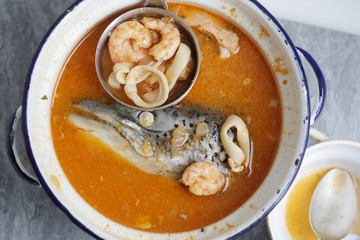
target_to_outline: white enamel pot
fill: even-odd
[[[309,127],[319,114],[324,103],[325,85],[321,72],[314,60],[304,51],[295,47],[284,30],[273,16],[255,0],[236,0],[232,1],[212,0],[190,0],[185,2],[201,6],[219,14],[241,27],[256,43],[267,60],[275,76],[281,100],[282,114],[282,133],[277,153],[272,167],[268,175],[257,190],[245,204],[231,214],[219,221],[204,228],[182,233],[166,234],[149,233],[128,228],[112,221],[99,213],[84,201],[71,185],[60,165],[56,155],[52,141],[50,123],[50,110],[57,79],[64,63],[71,52],[80,40],[97,24],[119,10],[139,4],[137,0],[120,1],[116,0],[79,0],[60,16],[45,36],[38,49],[31,65],[25,87],[22,110],[21,107],[15,112],[10,121],[7,139],[8,155],[16,170],[22,178],[35,185],[42,186],[57,205],[79,226],[94,236],[106,239],[190,239],[225,239],[237,234],[243,233],[264,219],[267,215],[282,198],[290,186],[300,166],[307,143]],[[319,89],[317,106],[311,112],[306,78],[300,58],[298,53],[302,53],[312,66],[317,77]],[[22,114],[22,121],[26,150],[36,175],[34,176],[27,172],[16,149],[16,126]]]

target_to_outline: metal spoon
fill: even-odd
[[[350,175],[347,171],[339,169],[332,169],[322,178],[315,190],[311,200],[309,216],[310,224],[315,234],[320,238],[326,240],[338,240],[343,238],[351,232],[356,219],[357,205],[356,192],[354,183]]]
[[[194,33],[190,27],[182,18],[167,10],[167,5],[165,0],[146,0],[143,7],[132,10],[125,13],[116,18],[114,21],[110,23],[101,36],[97,46],[95,60],[96,69],[99,80],[106,91],[117,101],[121,104],[130,108],[148,111],[162,109],[174,105],[182,100],[188,93],[194,84],[199,72],[201,59],[199,43]],[[192,51],[192,56],[195,62],[195,70],[192,76],[190,76],[191,81],[187,81],[187,85],[182,92],[177,94],[173,100],[164,104],[165,105],[150,109],[146,109],[136,106],[130,105],[120,100],[114,95],[104,79],[101,59],[107,46],[108,39],[111,33],[119,24],[128,20],[141,18],[145,16],[158,18],[165,17],[172,17],[175,25],[179,28],[181,33],[189,40],[190,47]]]

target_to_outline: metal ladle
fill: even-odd
[[[168,8],[165,0],[146,0],[143,7],[132,10],[125,13],[116,18],[115,20],[110,23],[101,36],[97,46],[95,60],[96,69],[98,77],[102,85],[109,95],[118,102],[123,105],[133,109],[150,111],[162,109],[176,104],[182,100],[189,92],[193,86],[198,75],[200,67],[200,62],[201,60],[199,43],[194,33],[188,24],[181,18],[175,14],[167,10]],[[189,46],[192,51],[192,56],[195,63],[195,70],[187,81],[187,85],[182,92],[176,94],[173,100],[155,108],[147,109],[137,106],[131,105],[121,100],[111,91],[104,78],[102,63],[102,57],[107,46],[109,36],[114,29],[121,23],[130,20],[139,19],[145,16],[159,18],[166,17],[170,17],[174,20],[174,24],[178,27],[182,35],[186,36],[191,46]]]

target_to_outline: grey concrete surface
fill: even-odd
[[[1,138],[0,145],[0,240],[17,239],[93,239],[89,235],[80,229],[52,202],[43,189],[31,186],[18,177],[8,160],[5,147],[5,130],[11,114],[22,102],[24,84],[29,66],[37,47],[47,30],[63,11],[70,6],[74,0],[0,0],[0,126],[0,134]],[[296,45],[305,49],[317,60],[325,76],[328,90],[326,105],[320,117],[315,123],[314,127],[323,132],[333,139],[342,139],[360,141],[360,37],[285,21],[280,21]],[[245,234],[232,238],[239,240],[270,239],[265,220]]]

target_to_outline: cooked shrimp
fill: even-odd
[[[199,161],[190,165],[183,173],[181,181],[187,186],[189,186],[189,191],[195,195],[204,196],[212,195],[223,189],[225,183],[225,179],[224,175],[220,172],[216,166],[207,162]]]
[[[142,21],[146,28],[154,30],[159,32],[161,36],[161,41],[157,44],[150,48],[149,52],[156,60],[160,61],[164,61],[172,57],[175,53],[180,43],[180,35],[179,31],[174,24],[155,18],[143,17]]]
[[[129,62],[133,63],[137,62],[148,55],[148,48],[152,45],[152,41],[149,30],[137,21],[129,21],[119,24],[111,34],[108,45],[109,49],[109,53],[112,61],[115,63],[125,62]]]

